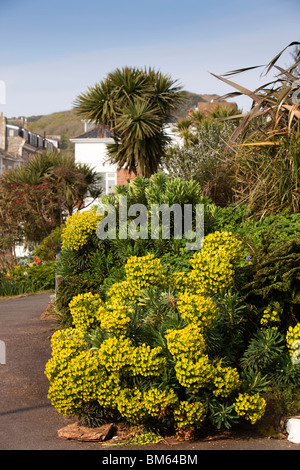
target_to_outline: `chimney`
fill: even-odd
[[[0,112],[0,149],[2,150],[6,150],[6,119],[2,112]]]

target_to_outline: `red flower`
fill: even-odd
[[[41,262],[37,257],[35,259],[34,257],[34,261],[37,265],[41,264]]]

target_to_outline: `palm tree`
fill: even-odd
[[[87,92],[79,95],[75,101],[74,105],[79,115],[91,121],[100,126],[108,126],[112,132],[115,142],[107,147],[111,161],[118,164],[118,168],[124,168],[134,173],[149,177],[158,170],[161,159],[169,142],[169,138],[164,131],[164,127],[170,117],[184,98],[184,94],[178,84],[168,76],[151,69],[141,69],[126,67],[109,73],[105,80],[89,88]]]

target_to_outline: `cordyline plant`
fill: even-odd
[[[163,128],[172,114],[185,98],[178,83],[169,76],[151,69],[140,69],[133,67],[126,67],[112,71],[104,80],[93,87],[89,87],[87,93],[81,93],[74,102],[75,109],[80,116],[100,126],[109,127],[115,143],[108,145],[108,155],[111,162],[134,173],[148,177],[157,172],[162,157],[170,140]]]
[[[229,80],[225,77],[261,67],[257,66],[231,71],[222,76],[215,76],[226,83],[236,88],[238,91],[225,95],[229,97],[248,95],[252,100],[252,106],[248,113],[240,115],[240,121],[227,143],[225,150],[233,149],[236,151],[224,154],[224,160],[236,170],[235,177],[235,192],[237,204],[246,203],[249,214],[257,213],[262,217],[284,210],[288,212],[297,213],[300,208],[300,153],[299,149],[300,137],[300,105],[297,97],[300,84],[298,71],[300,63],[299,54],[296,54],[295,62],[288,68],[284,69],[277,65],[278,60],[286,49],[293,46],[299,46],[300,42],[292,42],[273,58],[265,68],[266,74],[275,69],[279,74],[271,81],[253,91],[248,89]]]
[[[298,129],[300,116],[300,108],[299,101],[296,97],[296,93],[300,85],[297,70],[300,64],[299,56],[292,65],[285,70],[276,63],[286,49],[293,46],[299,46],[300,42],[294,41],[287,46],[272,59],[266,66],[260,65],[235,70],[228,72],[221,76],[212,75],[238,90],[223,97],[230,98],[245,95],[252,99],[252,105],[249,112],[239,117],[244,117],[230,139],[228,146],[236,141],[237,137],[241,135],[245,135],[250,126],[251,122],[256,118],[266,118],[264,130],[272,133],[277,130],[287,129],[288,133]],[[224,77],[235,75],[255,69],[264,67],[266,76],[273,69],[280,73],[271,81],[252,91]],[[260,142],[260,145],[273,145],[268,141]]]

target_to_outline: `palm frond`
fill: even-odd
[[[292,96],[298,77],[294,72],[300,63],[300,59],[296,59],[293,65],[287,69],[278,66],[277,62],[284,52],[290,47],[295,46],[300,44],[298,41],[293,41],[282,50],[265,66],[261,76],[269,74],[272,68],[280,72],[279,76],[275,76],[273,80],[259,87],[253,91],[243,86],[228,79],[227,77],[263,67],[262,65],[243,68],[231,71],[219,76],[212,74],[215,77],[239,91],[225,95],[233,97],[245,95],[252,99],[252,104],[251,109],[243,118],[232,136],[227,149],[233,144],[239,136],[245,136],[245,133],[249,128],[253,120],[259,117],[265,116],[265,125],[266,129],[275,129],[281,126],[288,125],[288,132],[292,130],[293,125],[298,125],[300,117],[300,105],[292,103]]]

